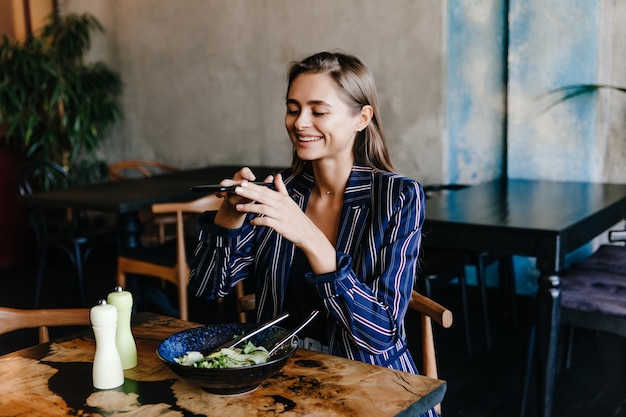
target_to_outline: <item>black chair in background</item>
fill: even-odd
[[[428,230],[425,230],[422,242],[422,250],[418,284],[421,291],[428,297],[432,299],[432,287],[439,284],[447,284],[454,279],[458,279],[461,296],[467,353],[472,353],[471,336],[470,332],[465,267],[474,268],[479,292],[486,347],[490,351],[492,347],[487,295],[486,272],[487,267],[498,262],[499,270],[500,286],[507,292],[512,312],[512,320],[516,322],[515,285],[512,257],[508,255],[486,252],[439,249],[428,247]],[[466,188],[470,185],[460,184],[430,184],[423,187],[427,199],[432,198],[442,193],[453,192]]]
[[[561,328],[564,335],[562,344],[565,356],[562,365],[567,370],[571,367],[574,330],[578,328],[590,329],[599,332],[606,332],[626,337],[626,246],[622,244],[603,244],[590,256],[574,264],[560,273],[561,287]],[[530,328],[525,359],[520,397],[520,417],[525,415],[534,358],[536,325],[534,322]],[[626,242],[626,230],[609,231],[609,242]]]
[[[75,270],[78,286],[81,306],[86,306],[84,275],[84,265],[95,245],[114,238],[113,229],[107,226],[94,224],[83,212],[67,207],[38,207],[28,207],[28,218],[36,240],[38,255],[38,266],[37,279],[34,298],[34,307],[38,309],[40,301],[47,261],[48,251],[52,248],[57,248],[67,255]],[[73,180],[65,169],[59,165],[51,162],[37,161],[24,164],[18,173],[18,190],[22,196],[35,193],[58,189],[66,189],[74,186]]]

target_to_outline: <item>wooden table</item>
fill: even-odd
[[[225,178],[230,178],[241,166],[212,166],[159,175],[152,177],[108,182],[62,190],[56,190],[43,193],[38,193],[21,197],[20,201],[27,205],[40,205],[65,207],[115,213],[119,214],[119,224],[120,244],[130,247],[138,246],[141,229],[138,213],[143,210],[149,210],[152,204],[166,202],[187,201],[200,197],[199,193],[190,191],[189,188],[194,185],[212,183],[218,183]],[[262,180],[269,174],[278,171],[279,167],[251,167],[258,179]]]
[[[91,374],[95,343],[91,336],[79,337],[57,342],[39,345],[0,357],[0,416],[65,416],[69,415],[92,416],[195,416],[216,415],[232,417],[267,416],[317,416],[321,417],[396,416],[418,416],[443,400],[446,388],[445,381],[419,376],[329,355],[299,349],[285,367],[277,374],[249,393],[227,396],[207,393],[197,386],[178,377],[156,356],[156,349],[161,340],[174,333],[198,325],[193,323],[142,312],[134,318],[133,329],[138,349],[138,366],[125,372],[125,384],[118,389],[102,391],[93,390]]]
[[[626,217],[626,184],[613,184],[520,180],[497,180],[436,196],[428,200],[424,228],[424,240],[432,247],[477,251],[493,251],[506,254],[535,257],[540,275],[538,282],[538,325],[537,329],[538,365],[538,415],[542,417],[550,416],[552,411],[556,363],[558,329],[560,320],[560,281],[558,273],[563,268],[566,255],[594,238]]]

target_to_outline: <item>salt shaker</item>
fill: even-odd
[[[124,370],[134,368],[137,364],[137,348],[131,330],[131,315],[133,303],[132,293],[125,291],[118,285],[113,292],[109,293],[107,297],[107,303],[114,305],[117,309],[117,320],[116,343],[117,349],[121,359]]]
[[[90,313],[90,319],[94,333],[96,342],[96,350],[93,365],[92,375],[94,388],[103,390],[115,388],[121,386],[124,382],[124,375],[121,360],[116,346],[117,308],[113,305],[107,304],[105,300],[101,300],[98,305],[91,308]]]

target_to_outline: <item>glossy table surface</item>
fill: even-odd
[[[626,184],[614,184],[526,180],[495,180],[459,190],[440,193],[427,200],[423,242],[432,247],[476,251],[494,251],[498,253],[534,257],[540,274],[537,293],[538,301],[537,341],[538,351],[538,406],[537,415],[544,417],[551,416],[556,365],[556,352],[560,314],[560,281],[558,273],[563,268],[566,255],[585,244],[626,218]]]
[[[72,338],[54,343],[42,344],[0,357],[0,416],[65,416],[69,415],[92,416],[193,416],[220,415],[232,417],[269,416],[418,416],[443,400],[446,388],[445,381],[419,376],[320,353],[299,349],[283,369],[251,392],[231,396],[210,394],[193,384],[178,377],[156,356],[156,349],[161,340],[174,333],[198,324],[148,313],[142,313],[134,318],[133,331],[138,349],[138,366],[125,371],[125,382],[121,388],[99,391],[92,388],[91,374],[96,342],[89,336]]]
[[[561,269],[564,255],[586,243],[615,224],[626,216],[626,184],[615,184],[522,180],[495,180],[460,190],[437,195],[427,201],[426,218],[424,233],[429,245],[462,249],[475,249],[477,244],[481,250],[496,250],[507,253],[541,258],[540,269],[557,271]],[[450,240],[454,235],[466,238]],[[555,253],[556,245],[560,246]]]

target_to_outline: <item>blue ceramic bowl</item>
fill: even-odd
[[[236,368],[214,369],[207,369],[181,365],[175,362],[174,358],[184,355],[189,351],[198,351],[206,355],[222,344],[234,337],[249,332],[257,326],[253,324],[225,323],[194,328],[171,335],[160,344],[157,350],[157,355],[178,375],[199,385],[208,392],[221,395],[243,393],[255,389],[261,382],[277,373],[289,360],[297,348],[297,341],[295,337],[291,346],[287,343],[273,354],[268,362],[260,364]],[[274,326],[249,339],[257,346],[263,346],[269,349],[290,332],[286,329],[278,326]]]

